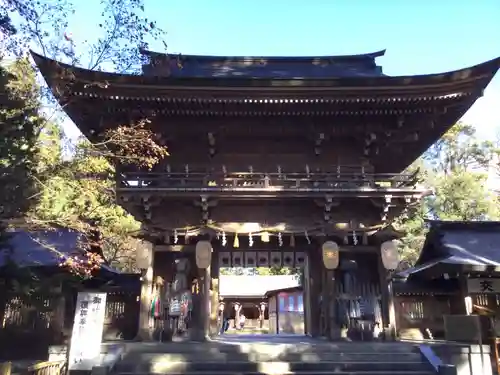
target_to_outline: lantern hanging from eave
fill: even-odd
[[[212,247],[210,242],[208,241],[198,241],[195,248],[196,263],[197,267],[201,269],[205,269],[209,267],[211,263],[212,251]]]
[[[270,236],[269,232],[265,231],[264,230],[261,234],[261,241],[264,243],[269,243],[270,241]]]
[[[397,247],[395,241],[387,241],[381,244],[381,257],[383,265],[386,270],[394,270],[398,268],[399,262],[399,255]]]
[[[333,241],[326,241],[322,246],[322,252],[323,262],[326,269],[333,270],[337,268],[339,264],[339,248],[337,243]]]

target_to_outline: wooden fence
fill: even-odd
[[[11,375],[13,372],[17,374],[24,375],[62,375],[66,373],[65,361],[47,361],[41,362],[26,367],[22,366],[16,366],[16,363],[8,362],[0,363],[0,375]]]
[[[464,314],[464,303],[463,296],[455,293],[449,293],[438,295],[425,294],[403,295],[396,295],[395,299],[396,325],[400,336],[407,338],[416,338],[415,336],[422,335],[425,339],[431,336],[436,339],[440,339],[444,338],[444,315]],[[472,302],[473,314],[487,315],[495,317],[500,315],[500,294],[491,294],[472,294]]]
[[[16,297],[12,298],[0,307],[0,360],[19,360],[23,359],[38,360],[43,360],[47,358],[49,345],[59,345],[67,343],[71,335],[75,309],[76,297],[76,292],[64,295],[37,296],[29,301]],[[139,298],[140,290],[122,291],[116,289],[108,291],[106,307],[106,316],[103,334],[103,340],[132,340],[137,334],[139,311]]]

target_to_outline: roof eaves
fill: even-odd
[[[258,88],[264,81],[273,83],[270,88],[286,87],[287,82],[295,89],[304,89],[317,86],[311,85],[307,87],[294,85],[295,79],[248,79],[226,78],[177,78],[130,75],[93,71],[61,63],[32,52],[33,59],[40,69],[45,79],[50,83],[56,70],[66,69],[72,71],[72,79],[84,81],[91,81],[108,82],[108,84],[138,84],[160,89],[162,85],[170,88],[181,87],[202,83],[211,89],[220,85],[221,80],[240,90],[250,84]],[[378,86],[397,89],[398,87],[419,86],[423,89],[447,84],[452,86],[466,82],[472,82],[483,79],[485,87],[500,67],[500,57],[468,68],[436,74],[408,76],[398,76],[390,77],[386,76],[364,77],[323,78],[303,78],[298,81],[317,84],[321,82],[338,82],[330,88],[353,88],[366,86],[371,88]],[[213,81],[220,83],[212,86],[206,84]],[[237,86],[246,82],[247,85]],[[276,83],[282,82],[281,86]]]

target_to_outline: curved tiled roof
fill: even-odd
[[[482,89],[488,84],[500,67],[500,57],[471,67],[442,73],[404,76],[342,76],[317,77],[304,75],[288,78],[269,76],[258,78],[229,76],[225,75],[196,77],[189,76],[162,76],[122,74],[90,70],[59,62],[32,52],[34,60],[49,85],[53,88],[67,81],[74,83],[83,82],[88,91],[108,90],[115,87],[121,90],[136,89],[148,90],[150,94],[166,90],[182,90],[186,88],[221,92],[225,90],[233,90],[256,89],[270,91],[281,91],[288,89],[296,92],[305,91],[309,92],[319,90],[318,94],[329,94],[336,93],[349,96],[378,94],[381,90],[392,91],[397,95],[407,95],[415,91],[424,92],[445,91],[453,93],[455,89],[465,86],[473,86]],[[173,94],[167,91],[162,94]]]
[[[19,267],[55,267],[59,265],[62,259],[75,256],[81,256],[83,253],[80,242],[82,238],[82,234],[76,231],[65,229],[51,230],[30,232],[21,230],[16,230],[9,232],[10,239],[4,244],[0,244],[0,267],[6,266],[7,261],[13,262]],[[104,263],[102,266],[106,271],[119,272],[114,270]]]
[[[397,275],[400,277],[405,278],[435,267],[441,265],[465,266],[476,267],[478,271],[484,268],[489,268],[493,269],[500,268],[500,222],[488,221],[467,222],[443,221],[431,221],[429,233],[427,234],[426,239],[419,257],[414,267],[402,272]]]
[[[33,57],[48,84],[68,115],[88,138],[97,141],[103,129],[115,127],[130,115],[155,115],[205,119],[213,117],[314,117],[335,118],[331,132],[362,132],[367,132],[381,125],[400,134],[395,141],[409,146],[409,150],[395,158],[391,158],[393,145],[381,143],[378,154],[372,162],[377,171],[402,171],[460,118],[481,95],[500,67],[500,57],[468,68],[436,74],[406,76],[356,75],[299,74],[285,77],[269,72],[256,78],[250,74],[238,76],[229,71],[225,74],[204,74],[193,77],[189,72],[188,64],[221,64],[226,58],[199,56],[182,57],[185,66],[183,75],[175,75],[173,70],[167,67],[166,74],[134,75],[92,71],[61,63],[33,53]],[[376,54],[332,58],[330,66],[373,65]],[[282,64],[313,65],[314,57],[270,58],[267,67]],[[256,63],[256,58],[235,58],[235,64]],[[414,132],[424,130],[417,141],[409,143]],[[285,121],[296,130],[300,121]],[[192,127],[200,121],[192,121]],[[368,116],[375,121],[367,121]]]
[[[169,66],[169,75],[173,77],[197,77],[201,78],[214,77],[257,78],[299,78],[358,77],[382,76],[382,68],[376,64],[375,59],[384,55],[385,50],[372,53],[353,55],[297,57],[243,56],[213,56],[191,55],[174,55],[147,51],[141,52],[150,59],[150,64],[145,65],[143,69],[144,74],[154,73],[155,63],[166,62]]]

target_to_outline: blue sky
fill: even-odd
[[[500,0],[149,0],[145,0],[147,17],[156,20],[160,26],[168,32],[166,40],[170,53],[249,56],[253,55],[284,56],[355,54],[387,49],[386,55],[377,61],[388,75],[426,74],[453,70],[473,65],[500,56]],[[467,114],[465,120],[476,125],[480,135],[487,137],[495,134],[500,126],[500,74],[497,75],[485,94]],[[71,31],[76,39],[98,37],[92,31],[99,0],[80,0]],[[69,123],[66,127],[70,134],[76,133],[74,128]],[[164,46],[152,44],[152,49],[162,51]]]

